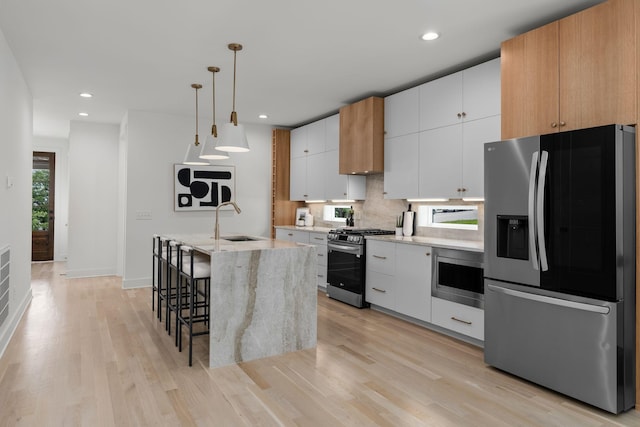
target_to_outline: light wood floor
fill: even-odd
[[[187,367],[187,352],[179,353],[151,310],[151,289],[122,290],[119,278],[66,279],[64,263],[38,263],[33,265],[33,300],[0,362],[0,425],[51,426],[203,425],[210,426],[517,426],[561,426],[640,425],[640,412],[632,411],[616,417],[485,366],[481,349],[371,310],[359,310],[319,295],[318,348],[217,369],[208,369],[207,336],[195,339],[194,367]]]

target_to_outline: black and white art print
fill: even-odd
[[[215,210],[218,205],[225,202],[235,200],[235,166],[201,166],[178,164],[174,165],[175,178],[174,185],[175,189],[174,208],[176,212],[183,211],[192,211]]]

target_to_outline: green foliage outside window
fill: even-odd
[[[50,171],[47,169],[38,169],[32,171],[32,231],[43,231],[48,229],[49,223],[49,175]]]

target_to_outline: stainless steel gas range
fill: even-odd
[[[328,255],[327,273],[328,279],[327,292],[329,297],[360,308],[368,307],[365,294],[365,253],[366,249],[365,237],[375,235],[390,235],[395,233],[394,231],[375,229],[342,228],[333,230],[328,233],[327,251]]]

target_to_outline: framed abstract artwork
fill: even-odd
[[[229,201],[235,201],[235,166],[221,166],[211,165],[203,166],[174,164],[174,208],[175,212],[184,211],[196,211],[215,210],[219,204]]]

